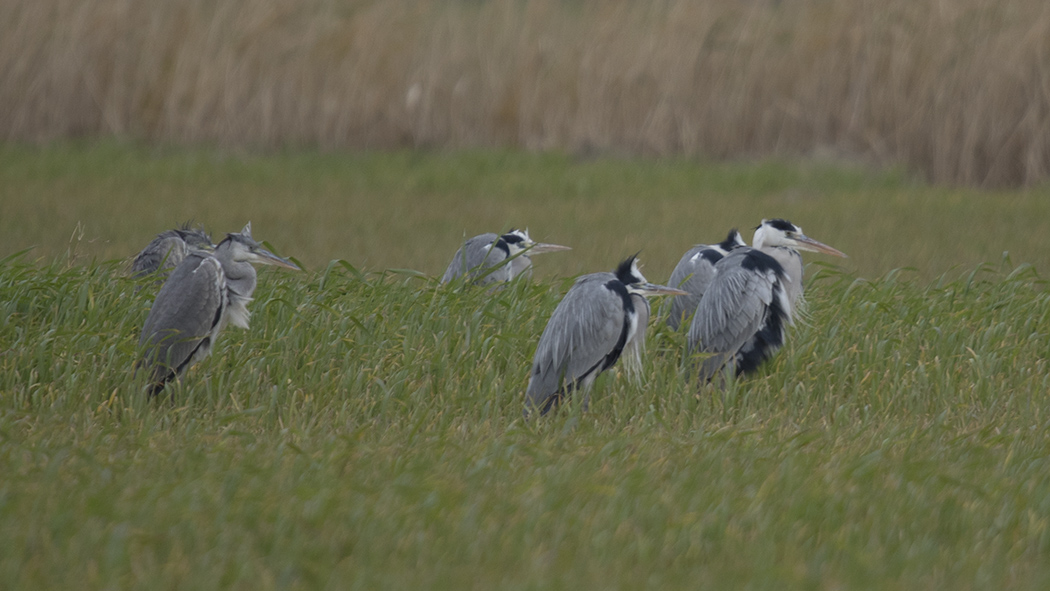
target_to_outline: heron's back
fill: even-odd
[[[144,348],[144,361],[153,368],[155,380],[165,379],[166,374],[179,372],[207,351],[221,325],[225,303],[225,278],[219,261],[210,255],[192,252],[177,266],[161,289],[145,321],[139,345]]]
[[[571,390],[580,380],[591,379],[617,360],[624,346],[625,318],[623,297],[605,286],[617,278],[613,273],[596,273],[580,277],[556,308],[541,337],[535,354],[526,395],[528,405],[537,408],[544,408],[551,399],[564,390]]]
[[[187,245],[173,230],[162,234],[153,240],[137,255],[133,261],[131,269],[132,276],[136,278],[175,268],[185,258],[187,251]]]
[[[673,330],[677,330],[682,322],[688,322],[694,313],[702,297],[716,274],[715,264],[724,257],[718,248],[706,245],[697,245],[688,251],[681,259],[671,274],[668,285],[687,291],[689,295],[674,296],[671,300],[668,324]]]
[[[486,233],[468,239],[456,253],[447,268],[441,279],[441,283],[447,283],[458,277],[467,274],[472,278],[482,275],[486,270],[503,261],[506,257],[502,251],[494,246],[499,237],[493,233]],[[499,279],[490,279],[486,277],[483,283],[488,283]]]
[[[784,272],[780,264],[771,256],[753,248],[741,248],[728,253],[717,265],[717,274],[698,306],[690,327],[688,342],[690,352],[712,353],[703,363],[700,372],[702,378],[709,378],[728,362],[770,322],[770,313],[775,317],[768,340],[774,340],[772,332],[779,334],[781,343],[784,314],[790,322],[788,306],[783,286]]]

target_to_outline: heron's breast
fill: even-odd
[[[250,313],[247,307],[252,298],[238,295],[230,290],[226,311],[229,324],[245,329],[249,328]]]

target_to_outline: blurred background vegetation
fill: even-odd
[[[922,280],[965,274],[981,263],[1031,263],[1040,274],[1050,271],[1050,204],[1046,186],[1012,190],[984,190],[927,186],[899,172],[876,173],[866,169],[809,162],[698,163],[679,159],[578,159],[568,155],[500,151],[319,153],[309,150],[264,154],[238,154],[219,149],[161,148],[108,142],[88,144],[64,143],[43,148],[0,146],[0,257],[29,248],[28,260],[83,262],[130,258],[159,232],[190,219],[205,225],[217,239],[252,220],[256,236],[315,271],[340,258],[363,270],[408,268],[439,277],[466,236],[518,227],[529,228],[535,239],[569,245],[573,252],[537,256],[536,278],[569,276],[612,268],[623,257],[640,251],[645,273],[652,280],[665,280],[680,257],[693,243],[719,241],[730,227],[739,227],[747,241],[762,217],[783,217],[795,221],[810,235],[848,253],[849,260],[807,255],[807,260],[832,263],[869,279],[899,268],[913,269]]]
[[[33,143],[73,137],[113,137],[169,144],[208,144],[240,149],[498,148],[557,151],[579,155],[677,156],[702,159],[811,158],[906,170],[935,183],[983,187],[1032,185],[1050,174],[1050,5],[1042,0],[964,0],[949,2],[818,0],[740,0],[447,2],[342,0],[93,0],[6,0],[0,8],[0,139]]]

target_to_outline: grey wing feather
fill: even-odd
[[[557,394],[564,384],[578,380],[603,361],[615,347],[623,329],[624,316],[622,301],[619,296],[605,287],[604,283],[616,278],[612,273],[598,273],[580,277],[557,307],[540,338],[534,359],[527,395],[527,404],[539,408],[548,398]]]
[[[456,253],[446,270],[441,279],[441,283],[447,283],[455,278],[469,273],[472,278],[483,273],[485,269],[497,264],[505,258],[503,251],[492,246],[499,237],[491,232],[468,239]]]
[[[468,260],[472,259],[479,261],[468,270],[472,280],[477,280],[483,285],[498,282],[504,282],[510,280],[510,266],[503,264],[507,257],[507,253],[491,244],[482,243],[468,248]],[[493,270],[494,266],[499,268]]]
[[[774,287],[777,277],[774,271],[755,272],[739,266],[741,258],[730,254],[720,265],[718,280],[711,284],[700,303],[693,318],[688,337],[689,350],[693,352],[699,351],[717,354],[705,360],[701,372],[702,377],[709,377],[717,371],[761,328],[766,312],[774,297]]]
[[[160,380],[189,361],[203,338],[208,337],[219,322],[223,301],[222,287],[224,279],[220,264],[214,257],[192,254],[176,267],[156,298],[145,323],[139,345],[146,348],[146,361],[153,369],[154,379]]]
[[[173,231],[169,231],[158,236],[147,245],[135,258],[132,264],[131,271],[133,277],[142,277],[163,270],[174,268],[183,260],[186,254],[186,243]]]
[[[703,251],[712,248],[705,245],[698,245],[687,252],[681,259],[671,274],[668,285],[687,291],[690,295],[676,296],[671,299],[671,310],[668,320],[668,324],[673,330],[677,330],[683,321],[688,321],[695,311],[704,293],[716,275],[715,265],[700,255]]]

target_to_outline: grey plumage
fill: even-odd
[[[715,275],[698,305],[688,333],[688,348],[690,353],[701,352],[711,354],[701,363],[700,379],[709,379],[726,366],[739,374],[753,371],[783,345],[787,325],[792,325],[795,310],[802,295],[802,261],[798,249],[845,257],[844,253],[804,235],[800,228],[784,219],[762,220],[756,231],[752,247],[736,248],[715,264]]]
[[[693,314],[706,289],[714,278],[716,272],[715,267],[716,263],[732,250],[747,245],[734,227],[721,243],[708,245],[704,244],[696,245],[684,254],[672,272],[668,284],[686,291],[688,295],[678,296],[671,299],[667,324],[672,330],[676,330],[683,324],[688,325]]]
[[[587,392],[599,374],[613,365],[626,352],[631,367],[640,367],[649,308],[645,295],[678,294],[682,291],[648,283],[638,270],[635,257],[630,257],[619,265],[614,273],[595,273],[579,277],[553,313],[541,337],[535,353],[526,394],[526,417],[535,409],[544,415],[574,389],[584,390],[584,407],[587,403]]]
[[[717,263],[718,274],[702,299],[692,319],[688,336],[689,352],[699,351],[713,354],[701,363],[700,374],[702,379],[708,379],[728,363],[732,363],[739,374],[748,369],[743,357],[738,355],[745,346],[756,356],[769,355],[783,344],[784,326],[792,322],[791,309],[784,287],[786,276],[781,265],[770,256],[754,248],[742,248],[731,253]],[[761,343],[756,342],[759,334],[763,334]],[[753,365],[757,365],[763,359],[755,359]]]
[[[454,256],[441,279],[441,283],[447,283],[458,277],[465,275],[471,280],[482,285],[508,281],[524,273],[530,272],[532,263],[530,255],[565,250],[570,248],[554,244],[536,243],[529,237],[528,231],[512,230],[502,235],[488,233],[479,235],[467,240]]]
[[[171,270],[175,268],[189,253],[195,250],[209,250],[214,248],[210,238],[201,226],[193,228],[188,223],[183,226],[160,233],[141,251],[135,257],[131,266],[131,273],[133,277],[137,278],[156,273],[159,280],[163,281]]]
[[[173,271],[161,289],[144,324],[140,343],[144,356],[141,363],[149,368],[151,381],[150,394],[157,394],[167,382],[179,376],[189,367],[209,354],[220,332],[229,324],[248,329],[249,313],[247,307],[256,286],[257,276],[252,263],[272,264],[299,271],[298,266],[269,252],[251,237],[250,222],[240,233],[230,234],[216,246],[213,253],[197,250],[191,251]]]

